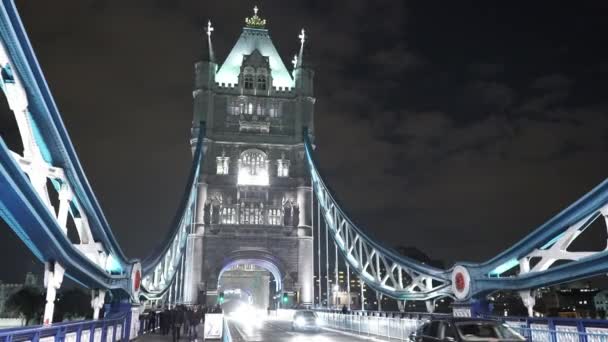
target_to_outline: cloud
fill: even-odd
[[[531,87],[537,89],[548,90],[552,90],[568,88],[572,83],[570,79],[564,75],[560,74],[550,74],[552,75],[547,75],[539,77],[533,81]]]

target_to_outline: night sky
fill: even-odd
[[[457,260],[482,261],[506,248],[608,177],[608,47],[606,43],[608,3],[601,1],[582,1],[566,6],[549,1],[536,2],[340,0],[336,1],[84,1],[22,1],[17,2],[34,48],[90,182],[121,245],[130,257],[145,257],[166,232],[183,190],[191,160],[188,140],[192,117],[193,63],[202,57],[205,34],[203,29],[210,18],[215,28],[212,38],[219,61],[224,59],[239,35],[245,20],[256,4],[285,63],[291,71],[291,59],[299,47],[298,33],[303,26],[309,34],[309,56],[315,70],[317,156],[325,177],[354,220],[387,245],[416,246],[433,257],[451,263]],[[3,264],[0,280],[21,280],[24,269],[42,270],[11,232],[0,232],[0,257],[4,260],[20,260],[12,266]],[[4,140],[15,141],[14,121],[3,108],[0,124]]]

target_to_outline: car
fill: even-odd
[[[468,318],[441,318],[437,319],[433,319],[419,327],[416,332],[410,336],[410,340],[414,342],[431,342],[443,341],[448,342],[481,341],[526,341],[526,339],[506,324],[497,320]]]
[[[312,331],[319,332],[321,329],[321,320],[314,311],[310,310],[299,310],[294,314],[292,322],[292,330],[295,331],[299,330],[300,331]]]

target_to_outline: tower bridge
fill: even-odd
[[[425,301],[431,313],[437,300],[448,297],[454,299],[453,315],[475,316],[489,294],[501,290],[517,290],[532,315],[535,289],[608,273],[608,249],[576,252],[567,249],[595,220],[606,222],[608,214],[608,182],[603,182],[510,248],[483,263],[460,262],[448,269],[436,268],[398,254],[370,236],[351,219],[346,209],[339,204],[316,165],[314,153],[314,74],[306,54],[307,35],[303,29],[298,36],[299,49],[289,69],[276,50],[265,21],[255,9],[227,57],[222,62],[214,56],[212,22],[206,26],[207,53],[205,59],[196,63],[193,93],[193,120],[190,142],[193,158],[190,172],[175,217],[158,247],[140,259],[128,259],[118,244],[84,172],[12,0],[1,0],[0,23],[0,49],[1,85],[20,132],[24,150],[12,151],[0,140],[0,215],[45,267],[46,306],[43,323],[51,325],[56,292],[66,276],[90,289],[95,321],[102,306],[126,313],[125,320],[114,319],[102,332],[117,339],[135,338],[138,309],[147,303],[170,305],[215,305],[224,291],[243,291],[262,307],[323,307],[332,304],[330,278],[338,285],[338,261],[346,267],[346,305],[350,306],[351,276],[361,284],[361,301],[365,304],[364,286],[375,292],[380,306],[383,295],[403,303],[413,300]],[[335,254],[334,271],[329,268],[330,245]],[[71,239],[67,231],[74,231],[77,239]],[[57,196],[57,205],[49,199]]]

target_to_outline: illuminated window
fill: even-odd
[[[281,158],[277,160],[277,176],[280,177],[289,177],[289,169],[290,161],[284,158],[284,153]]]
[[[221,209],[220,220],[221,224],[235,224],[237,223],[236,216],[236,208],[224,207]]]
[[[217,171],[216,173],[220,175],[224,175],[228,174],[229,170],[229,157],[222,156],[216,158]]]
[[[260,103],[259,105],[258,103],[257,108],[257,115],[260,116],[264,115],[263,109]]]
[[[247,106],[247,114],[251,114],[249,115],[253,114],[253,104],[251,103],[250,102]]]
[[[232,100],[228,102],[228,113],[231,115],[240,115],[242,112],[243,104],[238,102],[234,100]]]
[[[246,224],[259,225],[264,224],[263,217],[263,209],[261,204],[253,203],[248,204],[242,203],[240,211],[240,224]]]
[[[282,210],[280,209],[269,209],[268,212],[268,221],[270,225],[281,225],[282,223],[282,216],[281,218]]]
[[[257,185],[266,186],[269,184],[268,165],[266,155],[264,152],[257,150],[247,150],[242,153],[239,160],[238,181],[238,185]]]
[[[281,115],[280,110],[280,103],[271,103],[269,107],[269,116],[275,118],[273,117],[278,117]]]

